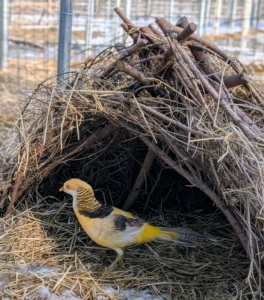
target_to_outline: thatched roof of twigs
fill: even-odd
[[[129,46],[116,45],[116,49],[107,49],[78,72],[70,74],[70,83],[66,84],[48,81],[39,85],[33,94],[27,100],[17,124],[17,136],[13,153],[3,154],[1,191],[2,195],[0,205],[7,213],[11,211],[15,201],[46,178],[53,178],[53,185],[57,188],[68,175],[81,178],[93,178],[94,182],[106,182],[104,187],[107,191],[112,184],[118,192],[114,194],[109,202],[116,204],[124,195],[128,196],[123,206],[126,210],[133,205],[154,161],[159,163],[155,165],[159,170],[170,169],[174,170],[207,195],[222,212],[238,237],[250,261],[247,281],[257,275],[262,276],[264,240],[263,226],[264,222],[264,181],[263,166],[264,152],[263,89],[250,80],[241,63],[234,58],[230,58],[213,44],[206,41],[194,34],[196,26],[182,17],[175,27],[163,18],[156,18],[156,26],[137,28],[119,10],[115,10],[124,21],[122,26],[134,42]],[[143,154],[142,167],[137,169],[138,175],[131,175],[133,167],[133,158]],[[162,176],[162,172],[158,172],[157,179],[150,188],[151,195]],[[98,165],[98,158],[104,156],[104,163]]]

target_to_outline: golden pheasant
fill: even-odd
[[[119,261],[123,259],[124,253],[123,248],[133,244],[138,244],[148,242],[155,240],[163,240],[172,241],[179,245],[190,246],[194,246],[203,243],[207,243],[209,242],[216,243],[215,239],[206,236],[187,228],[166,228],[153,226],[134,215],[130,213],[114,207],[102,205],[95,197],[92,187],[84,181],[77,179],[70,179],[59,189],[73,196],[73,207],[75,214],[84,230],[93,241],[102,246],[115,250],[118,255],[114,262],[110,265],[110,269],[114,268]]]

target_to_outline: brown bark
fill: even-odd
[[[147,177],[151,168],[153,161],[156,156],[155,152],[153,152],[153,150],[149,148],[147,154],[143,163],[140,171],[132,189],[125,203],[121,209],[128,210],[132,207],[136,200],[139,194],[143,184]]]

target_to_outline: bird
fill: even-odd
[[[115,268],[117,264],[123,262],[124,252],[124,248],[135,244],[139,244],[156,240],[166,241],[170,241],[176,244],[191,247],[207,243],[218,244],[217,240],[188,228],[180,227],[175,228],[159,227],[150,224],[133,214],[115,207],[101,204],[95,197],[93,188],[86,182],[76,178],[72,178],[64,183],[59,191],[72,195],[73,199],[73,209],[78,220],[81,226],[90,238],[96,243],[104,247],[114,250],[117,254],[116,258],[109,267],[110,270]]]

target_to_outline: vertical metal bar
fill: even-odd
[[[220,22],[222,7],[222,0],[218,0],[217,3],[216,9],[214,22],[213,27],[213,33],[214,35],[218,35],[219,31]]]
[[[60,86],[64,86],[69,75],[65,73],[70,72],[70,66],[71,44],[72,22],[72,0],[61,0],[60,3],[60,12],[59,35],[58,58],[57,74],[58,73],[58,80],[62,85]]]
[[[199,17],[199,22],[198,31],[199,35],[203,35],[204,33],[204,28],[205,18],[205,14],[206,0],[200,0],[200,4]]]
[[[48,15],[51,16],[52,14],[52,7],[53,9],[52,5],[52,3],[53,5],[52,0],[48,0]]]
[[[172,22],[173,22],[174,7],[174,0],[170,0],[170,4],[169,17],[169,21]]]
[[[209,32],[208,27],[209,29],[210,23],[210,12],[211,4],[211,0],[207,0],[206,6],[205,19],[205,24],[204,29],[206,34],[210,33]]]
[[[109,20],[111,16],[111,0],[107,0],[107,5],[106,3],[107,8],[106,11],[107,17],[105,17]]]
[[[87,6],[86,26],[86,30],[85,45],[86,49],[85,54],[86,59],[87,57],[92,55],[92,47],[91,49],[92,43],[92,34],[93,26],[94,8],[94,0],[89,0]]]
[[[139,0],[136,0],[135,16],[135,19],[138,20],[139,14]]]
[[[255,0],[253,0],[251,12],[250,23],[250,27],[253,28],[255,27],[257,16],[256,12],[257,8],[258,4],[257,6],[257,1]]]
[[[250,28],[250,21],[252,5],[252,0],[246,0],[244,1],[243,12],[243,18],[242,31],[242,35],[247,35]]]
[[[112,44],[115,45],[113,44],[117,43],[117,35],[119,23],[119,18],[117,14],[115,12],[114,16],[113,29],[113,35]],[[115,3],[115,7],[120,7],[120,4],[121,0],[116,0]]]
[[[125,14],[128,19],[130,19],[131,9],[131,0],[125,0]]]
[[[232,33],[233,32],[234,32],[235,23],[236,15],[237,4],[237,0],[232,0],[231,2],[230,17],[229,27]]]
[[[8,31],[9,11],[9,1],[7,0],[2,0],[1,3],[1,24],[0,43],[1,43],[0,48],[1,46],[0,53],[0,59],[1,69],[2,69],[6,70],[8,67]]]
[[[147,0],[146,5],[146,18],[147,20],[150,16],[151,10],[152,0]]]
[[[259,24],[259,23],[261,12],[260,8],[261,4],[261,0],[257,0],[256,9],[256,14],[255,18],[256,16],[255,28],[258,28]]]
[[[261,0],[253,0],[252,7],[251,18],[251,22],[250,24],[251,28],[257,28],[258,20],[258,15],[260,8],[260,4]]]
[[[131,9],[131,0],[125,0],[125,14],[128,19],[130,19]],[[123,37],[123,43],[125,46],[127,38],[127,34],[124,34]]]

